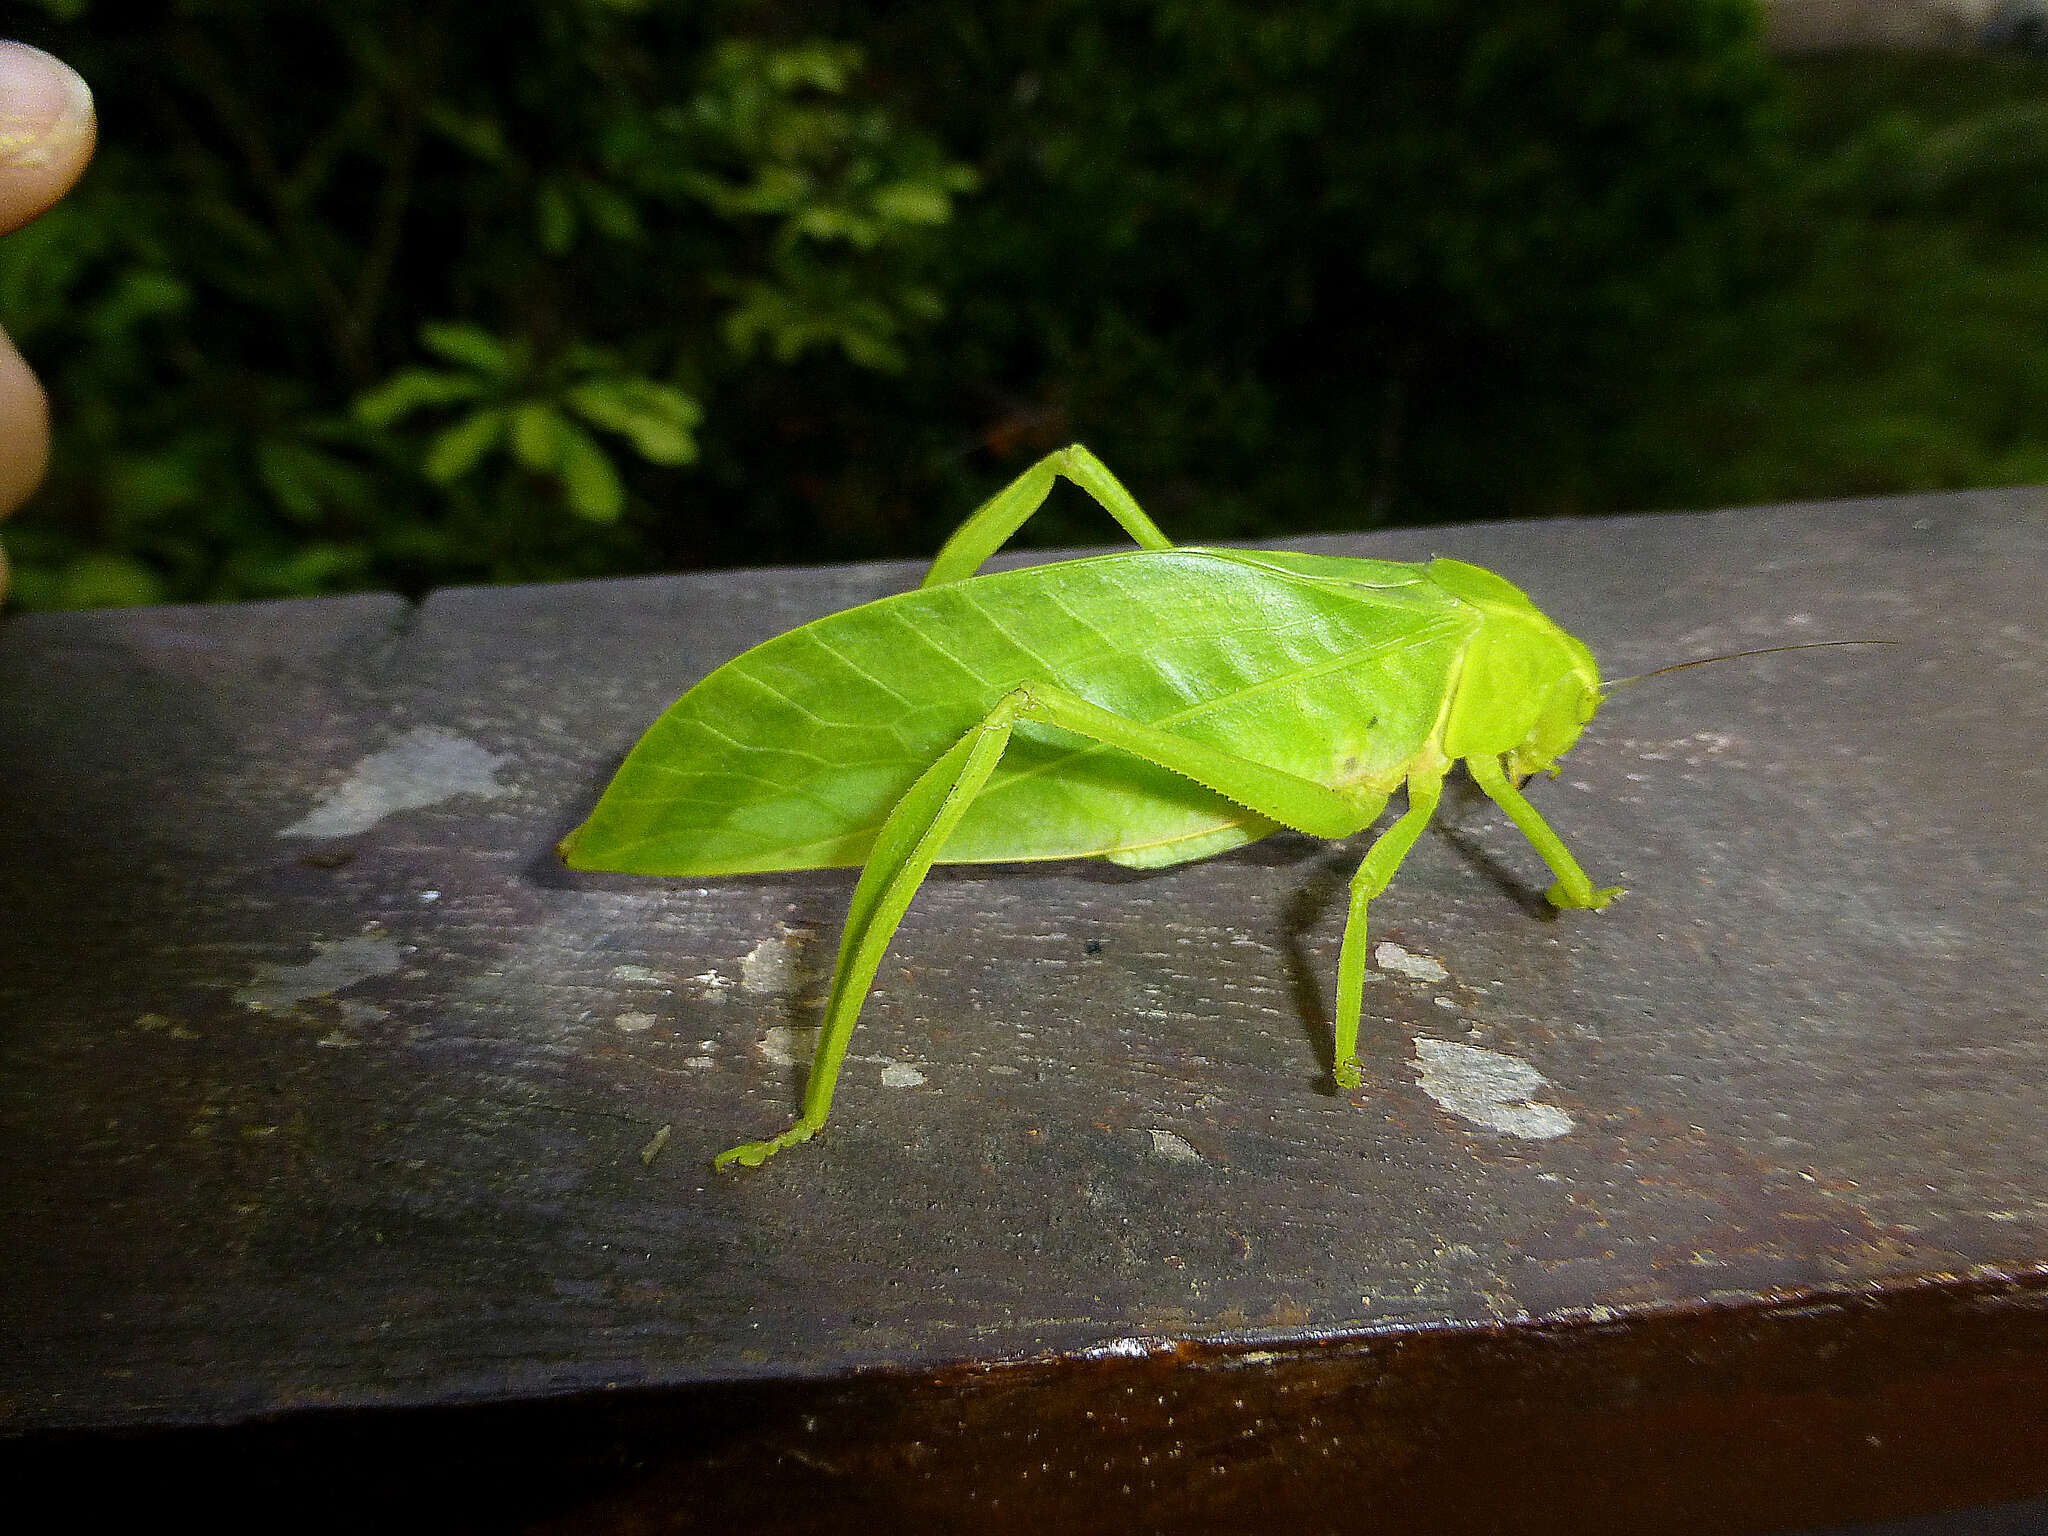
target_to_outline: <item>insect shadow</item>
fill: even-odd
[[[1310,952],[1310,935],[1322,927],[1332,909],[1344,905],[1357,856],[1346,844],[1332,848],[1300,839],[1303,850],[1313,850],[1306,875],[1281,909],[1281,941],[1285,957],[1289,995],[1304,1039],[1318,1068],[1308,1085],[1316,1093],[1333,1098],[1340,1093],[1333,1076],[1334,1058],[1333,1011],[1324,993],[1319,959]]]
[[[605,877],[594,883],[585,872],[571,870],[562,863],[556,851],[559,841],[581,821],[576,807],[587,802],[590,795],[599,792],[616,774],[626,755],[622,749],[599,760],[577,779],[575,792],[564,796],[555,823],[536,832],[537,841],[529,857],[522,861],[521,874],[533,885],[550,889],[582,889],[616,880],[621,889],[631,877]]]

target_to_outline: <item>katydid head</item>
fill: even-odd
[[[1449,757],[1495,756],[1504,758],[1507,770],[1517,777],[1548,769],[1573,745],[1600,705],[1601,689],[1596,662],[1587,647],[1544,615],[1520,589],[1490,571],[1441,557],[1427,566],[1431,581],[1480,611],[1484,621],[1472,636],[1446,712],[1441,742]]]
[[[1772,646],[1695,659],[1604,682],[1588,647],[1547,618],[1517,587],[1490,571],[1441,557],[1427,565],[1428,577],[1439,587],[1480,611],[1484,621],[1472,636],[1446,709],[1441,742],[1448,757],[1499,756],[1515,778],[1551,769],[1572,746],[1610,693],[1630,683],[1713,662],[1806,649],[1893,643],[1885,640],[1839,640]]]
[[[1503,754],[1505,770],[1515,779],[1555,769],[1556,761],[1571,749],[1603,701],[1596,662],[1585,645],[1538,613],[1535,622],[1523,625],[1521,633],[1502,637],[1499,649],[1510,643],[1525,655],[1517,668],[1506,669],[1511,684],[1528,690],[1519,709],[1504,710],[1502,718],[1510,730],[1519,723],[1521,734],[1490,749]]]

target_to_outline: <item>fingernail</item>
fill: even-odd
[[[74,151],[78,140],[93,130],[93,96],[84,79],[59,60],[41,50],[17,41],[0,40],[0,167],[34,167]]]

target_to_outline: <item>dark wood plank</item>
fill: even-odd
[[[1327,1090],[1326,1006],[1351,850],[1290,837],[1158,875],[1066,866],[942,872],[918,899],[884,970],[827,1136],[745,1177],[713,1177],[710,1153],[784,1122],[850,875],[691,883],[565,874],[549,854],[652,714],[712,665],[795,622],[909,584],[914,567],[734,574],[252,607],[17,618],[0,627],[0,1148],[2,1431],[44,1449],[187,1425],[389,1434],[394,1412],[535,1411],[555,1394],[632,1392],[647,1414],[727,1425],[693,1488],[754,1486],[795,1441],[732,1441],[744,1404],[784,1427],[848,1402],[829,1463],[873,1484],[879,1447],[944,1444],[931,1414],[1083,1425],[1090,1394],[1170,1381],[1267,1470],[1229,1495],[1269,1505],[1307,1468],[1271,1414],[1233,1421],[1224,1401],[1326,1369],[1353,1428],[1383,1425],[1417,1350],[1457,1359],[1434,1411],[1506,1414],[1477,1447],[1532,1467],[1564,1379],[1483,1363],[1560,1340],[1611,1405],[1639,1389],[1674,1435],[1736,1436],[1747,1370],[1817,1417],[1846,1380],[1910,1400],[1909,1338],[1959,1339],[1925,1387],[1997,1404],[2048,1377],[2036,1316],[2048,1267],[2041,600],[2048,492],[2011,491],[1682,516],[1483,526],[1314,542],[1318,549],[1474,558],[1519,581],[1619,674],[1742,646],[1876,634],[1902,642],[1704,667],[1619,693],[1540,800],[1595,875],[1632,888],[1609,913],[1547,915],[1540,866],[1484,802],[1459,805],[1375,909],[1377,935],[1444,970],[1433,982],[1384,971],[1368,990],[1368,1089],[1354,1100]],[[2048,1428],[2020,1409],[1971,1420],[2011,1442],[1936,1500],[2012,1497],[2048,1488]],[[1801,1504],[1760,1459],[1748,1508],[1813,1521],[1931,1504]],[[1730,1350],[1720,1409],[1686,1420],[1688,1350]],[[1439,1442],[1359,1463],[1391,1510]],[[1914,1321],[1888,1345],[1854,1345],[1857,1310],[1886,1305]],[[1817,1436],[1815,1487],[1855,1488],[1857,1456]],[[1607,1454],[1622,1484],[1649,1453],[1616,1407]],[[903,1486],[936,1485],[904,1449]],[[1201,1482],[1142,1477],[1158,1499]]]

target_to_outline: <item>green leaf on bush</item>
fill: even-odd
[[[596,181],[584,179],[578,182],[577,188],[583,208],[595,228],[608,238],[624,242],[640,240],[644,234],[644,229],[639,215],[633,203],[614,188]]]
[[[163,601],[163,583],[153,570],[131,557],[109,554],[84,554],[66,563],[56,574],[48,606],[71,609],[151,605]]]
[[[526,359],[524,346],[516,340],[507,342],[474,325],[457,322],[427,322],[421,326],[420,334],[423,344],[439,355],[495,379],[510,380],[523,371]]]
[[[820,241],[844,240],[861,250],[873,247],[882,233],[876,222],[849,209],[819,203],[796,211],[788,226],[790,231]]]
[[[554,407],[544,402],[527,402],[515,408],[512,413],[511,437],[514,454],[524,466],[535,473],[550,473],[556,470],[561,454],[562,429],[567,425]]]
[[[89,315],[89,324],[97,339],[103,342],[113,341],[140,321],[148,318],[176,314],[186,309],[192,298],[190,286],[171,273],[143,267],[123,274],[108,295],[97,304]]]
[[[726,339],[735,352],[745,355],[764,343],[778,362],[788,363],[809,349],[836,346],[855,364],[880,372],[898,372],[907,361],[891,335],[896,321],[887,307],[871,300],[825,291],[799,292],[762,281],[736,285],[740,299],[725,320]]]
[[[197,504],[203,497],[202,475],[192,458],[174,448],[166,452],[138,454],[121,460],[107,473],[102,490],[106,502],[116,521],[131,526],[149,525],[160,513]]]
[[[879,215],[898,222],[926,225],[944,224],[952,216],[951,200],[946,191],[927,182],[903,181],[877,188],[872,197],[873,208]]]
[[[383,428],[421,408],[448,404],[475,398],[484,391],[483,381],[471,374],[460,374],[414,367],[403,370],[357,397],[353,407],[356,418],[367,426]]]
[[[258,443],[255,454],[258,476],[279,507],[296,522],[315,523],[330,510],[361,508],[374,497],[374,482],[366,472],[333,454],[301,442],[273,439]]]
[[[445,138],[487,165],[500,166],[509,158],[503,127],[495,117],[463,112],[442,100],[428,103],[423,115],[426,123]]]
[[[429,478],[441,484],[453,482],[471,470],[503,439],[508,413],[503,407],[487,407],[471,413],[440,433],[429,448],[423,467]]]
[[[571,510],[578,516],[597,523],[616,523],[624,508],[624,488],[610,459],[596,440],[576,424],[558,418],[560,451],[556,469],[561,478]]]
[[[535,195],[535,213],[538,237],[543,250],[550,256],[559,258],[568,254],[574,245],[577,229],[577,211],[566,190],[558,180],[548,179],[540,184]]]
[[[718,44],[718,66],[739,75],[752,75],[764,70],[773,87],[787,94],[805,86],[828,93],[841,93],[861,60],[861,51],[853,45],[825,40],[810,40],[777,49],[750,39],[729,39]]]
[[[693,398],[675,387],[643,379],[613,378],[587,381],[570,389],[565,397],[569,405],[594,426],[626,436],[640,456],[656,464],[677,465],[693,462],[699,453],[693,429],[701,422],[702,409]]]

